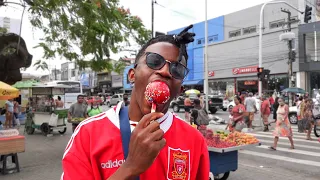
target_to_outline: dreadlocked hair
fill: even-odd
[[[135,64],[137,64],[139,60],[144,53],[147,48],[148,47],[153,44],[160,42],[167,42],[172,44],[179,48],[179,60],[182,60],[182,56],[184,57],[186,61],[188,60],[188,56],[186,48],[186,44],[187,44],[194,41],[194,39],[195,33],[191,33],[187,31],[193,27],[193,25],[190,25],[187,27],[177,35],[164,35],[158,36],[149,40],[146,44],[142,46],[137,55],[135,60]]]

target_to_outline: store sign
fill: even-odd
[[[209,77],[213,77],[214,75],[214,71],[209,71],[208,74]]]
[[[52,93],[51,88],[46,88],[41,87],[37,88],[32,88],[32,94],[35,95],[51,95]]]
[[[252,85],[256,85],[257,82],[255,81],[245,81],[244,84],[245,85],[249,86]]]
[[[123,86],[123,82],[122,75],[113,75],[112,78],[112,87],[122,87]]]
[[[255,73],[259,72],[257,70],[258,66],[250,66],[252,67],[238,68],[233,68],[232,72],[233,72],[234,75],[243,74]]]

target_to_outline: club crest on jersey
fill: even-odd
[[[168,165],[167,178],[171,180],[189,180],[190,172],[190,151],[188,150],[175,149],[170,147],[168,147]]]

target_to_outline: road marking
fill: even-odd
[[[317,141],[311,141],[303,139],[298,139],[294,137],[293,138],[294,143],[295,141],[300,142],[310,143],[317,144],[319,145],[320,143]],[[256,137],[261,137],[272,138],[273,140],[274,136],[272,135],[266,135],[258,134],[248,133],[246,134],[250,134]],[[280,137],[280,139],[283,139],[288,140],[288,138],[286,137]]]
[[[293,138],[299,138],[306,139],[306,136],[308,135],[304,134],[306,135],[298,134],[293,133]],[[256,132],[254,133],[261,134],[269,135],[273,136],[272,132]]]
[[[300,147],[310,149],[320,150],[320,146],[316,147],[317,146],[302,145],[298,144],[294,144],[296,148],[297,147]],[[270,140],[259,139],[259,141],[263,143],[263,144],[265,143],[269,143],[273,144],[275,142]],[[289,142],[283,142],[279,141],[278,144],[281,145],[291,146]]]
[[[286,157],[277,155],[262,153],[246,150],[243,150],[239,151],[239,153],[244,154],[262,157],[267,158],[278,160],[280,160],[295,163],[302,164],[310,166],[315,166],[320,167],[320,162],[305,160],[298,159]]]
[[[292,153],[306,155],[311,156],[320,157],[320,153],[313,152],[307,151],[302,150],[292,149],[277,147],[277,149],[276,147],[277,151],[280,151]],[[257,146],[257,148],[268,149],[269,147],[270,146],[262,145],[261,146]]]

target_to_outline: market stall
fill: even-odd
[[[30,105],[33,111],[31,111],[27,118],[25,126],[25,131],[29,134],[33,134],[36,129],[41,131],[44,136],[50,133],[54,130],[58,130],[59,134],[63,134],[67,131],[66,122],[68,111],[68,109],[64,108],[56,108],[55,103],[53,96],[58,95],[64,97],[66,88],[72,88],[71,86],[61,85],[38,85],[33,87],[32,88],[32,93]]]
[[[25,150],[25,138],[24,136],[20,136],[18,130],[14,129],[8,129],[4,130],[0,130],[0,170],[2,174],[5,174],[10,173],[15,171],[19,172],[20,170],[18,158],[18,153],[24,152]],[[0,100],[6,100],[13,99],[19,96],[19,90],[7,84],[0,81]],[[9,161],[9,157],[11,157],[11,162]]]
[[[217,130],[219,131],[214,131],[206,129],[199,129],[205,137],[208,145],[209,156],[210,160],[210,171],[214,176],[214,180],[225,180],[228,178],[231,171],[236,171],[238,168],[238,151],[252,147],[261,145],[259,141],[253,136],[248,134],[237,132],[233,132],[233,133],[225,131]]]

